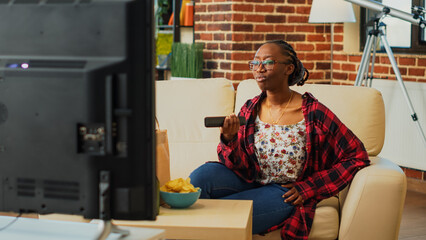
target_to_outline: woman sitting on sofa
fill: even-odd
[[[201,166],[191,173],[190,177],[193,185],[202,189],[201,198],[240,199],[253,200],[253,234],[268,232],[282,227],[281,233],[282,239],[307,239],[312,225],[316,205],[320,200],[334,196],[348,185],[358,170],[369,165],[368,155],[362,143],[332,112],[309,93],[301,95],[288,87],[294,85],[303,85],[310,74],[302,65],[291,45],[284,41],[272,41],[262,45],[249,65],[262,93],[246,102],[238,115],[246,118],[246,125],[240,126],[236,114],[227,116],[221,129],[220,142],[218,146],[218,156],[221,164],[209,162]]]

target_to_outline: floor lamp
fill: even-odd
[[[310,14],[308,23],[331,23],[331,44],[330,69],[330,83],[334,82],[333,81],[333,61],[334,27],[334,23],[355,22],[356,20],[354,13],[353,8],[351,3],[340,0],[313,0]]]

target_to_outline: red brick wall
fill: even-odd
[[[228,79],[239,81],[253,77],[248,68],[247,62],[252,59],[258,46],[267,40],[283,39],[292,44],[305,66],[311,72],[310,81],[318,82],[330,78],[330,24],[310,24],[308,21],[312,0],[235,0],[231,1],[221,0],[196,0],[194,22],[195,41],[205,43],[205,49],[204,53],[205,65],[204,71],[206,76],[213,77],[224,77]],[[353,84],[362,54],[361,52],[347,54],[343,52],[343,24],[335,24],[333,73],[336,84]],[[426,82],[426,55],[414,55],[394,54],[404,81],[411,81]],[[387,79],[395,79],[392,69],[386,54],[379,54],[375,66],[375,77]]]
[[[426,181],[426,176],[425,171],[414,169],[402,167],[403,170],[407,177],[414,178],[419,180],[423,180]]]

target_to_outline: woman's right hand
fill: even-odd
[[[233,113],[231,114],[225,118],[223,126],[221,127],[220,128],[221,133],[226,141],[231,141],[237,134],[240,126],[238,117],[234,114],[236,113]]]

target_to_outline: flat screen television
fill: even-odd
[[[8,0],[0,2],[0,211],[23,213],[58,213],[82,215],[86,218],[139,220],[155,219],[157,214],[157,191],[155,171],[155,111],[154,80],[153,1],[137,0]]]

